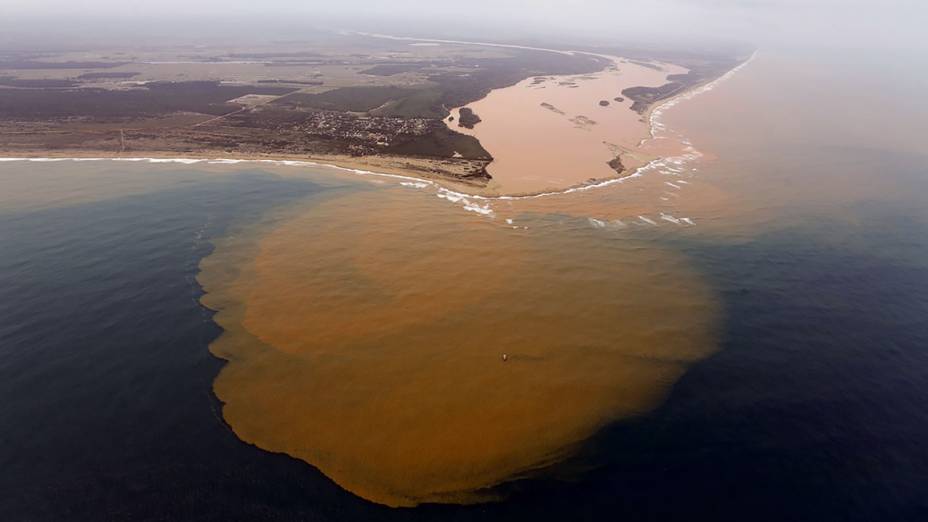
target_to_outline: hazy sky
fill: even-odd
[[[923,36],[923,26],[928,17],[928,0],[491,0],[223,0],[161,0],[146,2],[126,0],[0,0],[0,19],[12,25],[14,20],[73,20],[75,25],[89,19],[121,19],[127,23],[161,23],[168,20],[200,20],[215,25],[233,20],[245,22],[251,19],[288,27],[336,23],[348,29],[401,28],[421,34],[472,34],[499,39],[530,34],[537,36],[553,35],[624,40],[639,38],[708,37],[749,40],[761,45],[770,43],[833,46],[889,47],[914,46],[928,48],[928,37]]]

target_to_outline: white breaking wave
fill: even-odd
[[[464,210],[474,212],[479,214],[491,216],[494,215],[494,212],[488,203],[484,205],[482,205],[465,200]]]
[[[214,164],[238,164],[243,162],[246,160],[232,159],[213,159],[215,160],[211,160],[207,163]]]
[[[463,208],[465,210],[488,216],[493,216],[494,212],[488,201],[482,205],[471,200],[467,195],[450,191],[439,189],[437,197],[444,199],[453,203],[463,203]]]
[[[587,218],[589,224],[592,228],[599,229],[623,229],[629,226],[620,219],[616,219],[608,222],[603,220],[590,217]]]
[[[486,196],[459,192],[443,187],[434,181],[410,176],[378,172],[310,161],[296,160],[248,159],[218,158],[188,158],[118,157],[114,158],[92,157],[87,158],[75,157],[50,158],[44,157],[0,157],[0,162],[90,162],[94,161],[137,162],[145,162],[157,164],[169,164],[173,163],[186,165],[201,164],[218,164],[222,165],[246,163],[266,164],[279,166],[327,168],[363,176],[374,176],[399,180],[415,184],[422,188],[430,186],[437,187],[437,197],[454,202],[462,202],[473,207],[468,209],[485,214],[493,214],[488,202],[496,200],[513,201],[539,198],[585,191],[625,182],[630,179],[639,177],[660,160],[654,160],[626,176],[604,180],[600,182],[577,186],[562,190],[528,195],[512,196]],[[472,201],[487,202],[479,206]]]
[[[662,212],[660,217],[663,220],[679,225],[695,225],[694,221],[690,218],[686,217],[678,218],[672,215],[668,214]]]
[[[571,187],[561,190],[524,195],[509,195],[489,196],[470,194],[455,191],[439,186],[439,193],[445,195],[438,195],[447,199],[450,199],[446,196],[452,195],[460,197],[465,197],[477,200],[492,201],[496,200],[505,201],[512,201],[527,200],[568,194],[596,189],[616,184],[620,184],[630,179],[641,177],[648,169],[652,164],[661,160],[655,160],[637,169],[632,173],[626,176],[607,179],[602,181]]]
[[[165,158],[143,157],[63,157],[59,158],[37,157],[0,157],[0,162],[64,162],[68,161],[79,162],[107,161],[122,162],[144,162],[156,164],[169,164],[173,163],[186,165],[199,164],[216,164],[223,165],[247,163],[255,163],[282,166],[328,168],[364,176],[374,176],[402,180],[414,183],[418,186],[424,187],[437,185],[433,181],[409,176],[370,171],[339,166],[338,165],[299,160],[244,159],[222,158]]]
[[[59,162],[72,161],[77,162],[102,161],[145,162],[156,164],[169,164],[173,163],[186,165],[201,164],[218,164],[222,165],[246,163],[255,163],[294,167],[305,167],[328,168],[363,176],[374,176],[399,180],[401,185],[419,188],[425,188],[431,186],[438,186],[435,182],[410,176],[377,172],[309,161],[289,160],[212,158],[153,158],[149,157],[127,158],[66,158],[40,158],[7,157],[0,158],[0,162]],[[492,217],[495,213],[488,202],[481,204],[471,201],[475,199],[486,200],[486,198],[459,193],[440,188],[437,196],[455,203],[462,202],[465,210]]]
[[[178,158],[162,159],[153,158],[148,161],[151,163],[170,163],[193,164],[201,163],[203,160]],[[77,160],[80,161],[80,159]]]

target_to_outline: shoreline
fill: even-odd
[[[437,160],[396,156],[365,156],[357,157],[334,155],[327,156],[321,155],[314,156],[279,154],[256,154],[234,153],[213,154],[204,152],[139,151],[139,155],[129,155],[111,151],[74,149],[65,151],[16,150],[0,150],[0,163],[21,161],[44,162],[78,161],[109,161],[192,164],[231,165],[246,163],[259,163],[298,167],[322,167],[351,172],[361,175],[373,175],[398,179],[435,183],[439,181],[453,185],[459,185],[462,189],[476,187],[464,181],[455,181],[452,177],[410,167],[401,167],[398,163],[414,164],[421,161],[421,169],[425,169],[429,161]]]
[[[429,184],[436,188],[441,195],[487,201],[523,200],[582,192],[621,183],[641,176],[654,165],[666,160],[665,156],[656,157],[634,168],[613,176],[598,178],[558,189],[525,193],[489,194],[480,186],[427,170],[430,162],[441,160],[396,156],[353,156],[330,155],[306,156],[282,154],[261,154],[225,153],[221,155],[192,152],[145,151],[136,156],[129,156],[119,152],[96,150],[45,151],[39,150],[0,150],[0,155],[7,154],[11,156],[0,156],[0,163],[23,161],[46,162],[69,161],[116,161],[135,162],[225,165],[252,163],[297,167],[321,167],[361,175],[375,176]],[[649,135],[640,140],[638,147],[657,137],[658,127],[662,127],[658,119],[664,111],[674,106],[682,100],[690,99],[710,90],[719,83],[729,78],[753,61],[757,54],[757,50],[749,58],[719,77],[687,89],[649,107],[644,116],[648,123]],[[544,49],[549,52],[569,52]]]
[[[639,146],[649,139],[654,139],[658,136],[655,131],[656,127],[663,125],[657,120],[662,114],[664,110],[671,108],[681,101],[687,100],[714,89],[716,85],[731,77],[754,60],[758,52],[756,49],[750,57],[736,66],[717,77],[702,83],[696,84],[687,89],[677,93],[670,97],[652,104],[642,115],[648,122],[650,133],[649,137],[643,138]]]
[[[153,152],[146,156],[128,156],[110,155],[105,151],[77,151],[73,154],[29,151],[20,156],[0,156],[0,163],[29,162],[85,162],[96,161],[166,163],[175,163],[187,165],[203,164],[212,165],[234,165],[248,163],[267,164],[292,167],[321,167],[366,176],[374,176],[414,182],[426,183],[437,188],[440,193],[480,200],[521,200],[560,195],[589,190],[623,182],[628,179],[642,176],[640,171],[665,158],[656,158],[624,175],[595,179],[586,183],[574,185],[554,191],[492,195],[465,192],[456,189],[447,177],[439,176],[430,177],[413,175],[413,171],[400,169],[393,171],[388,168],[381,172],[366,169],[371,166],[362,162],[353,163],[336,160],[329,162],[318,157],[296,157],[271,155],[259,157],[249,156],[228,156],[222,157],[205,154],[173,154]]]

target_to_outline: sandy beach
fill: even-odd
[[[88,161],[92,160],[143,161],[147,160],[184,162],[208,164],[228,164],[254,162],[270,162],[296,166],[303,162],[308,166],[324,166],[370,174],[376,174],[439,182],[443,185],[456,190],[479,193],[479,185],[451,178],[447,173],[455,171],[456,165],[448,160],[381,155],[371,156],[325,155],[266,154],[224,152],[220,154],[211,151],[191,152],[139,151],[131,154],[122,154],[109,151],[95,151],[74,149],[50,151],[30,150],[0,151],[0,161],[27,160],[31,161],[52,160],[69,160]]]

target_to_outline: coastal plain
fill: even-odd
[[[304,41],[242,47],[172,46],[64,52],[6,51],[0,54],[0,152],[7,156],[110,157],[168,157],[308,160],[432,179],[473,192],[491,194],[523,192],[543,188],[563,188],[586,180],[623,175],[644,163],[645,154],[635,154],[632,136],[647,137],[647,111],[657,103],[716,78],[745,58],[734,52],[643,51],[639,49],[591,49],[568,53],[542,48],[445,41],[425,42],[360,34],[331,34],[308,35]],[[526,127],[527,117],[545,111],[549,117],[568,108],[568,125],[591,131],[589,136],[568,140],[575,155],[561,154],[556,165],[542,153],[546,142],[577,133],[557,134],[544,126]],[[527,84],[536,90],[548,89],[551,99],[532,97],[533,107],[514,116],[492,110],[494,100],[518,93]],[[532,169],[544,181],[524,184],[503,182],[514,168]],[[588,158],[564,175],[564,163],[577,162],[580,155]],[[518,146],[494,138],[502,129]],[[595,154],[580,152],[607,147]],[[586,85],[600,86],[591,93]]]

